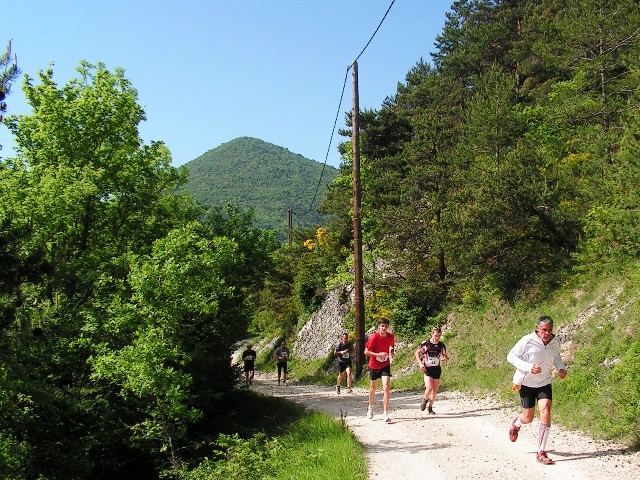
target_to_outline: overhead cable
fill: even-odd
[[[354,61],[347,67],[341,93],[338,107],[331,134],[330,139],[319,180],[309,210],[312,210],[317,196],[327,162],[333,139],[343,99],[349,72],[353,65],[364,53],[372,41],[385,20],[395,1],[396,0],[392,0],[382,19],[366,44]]]

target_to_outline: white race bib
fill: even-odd
[[[437,366],[441,363],[439,357],[434,357],[426,355],[424,359],[424,363],[426,367],[432,367]]]
[[[388,358],[388,354],[383,354],[385,353],[378,355],[376,358],[378,362],[382,363],[387,361],[389,357]]]
[[[342,358],[346,359],[350,358],[350,354],[347,350],[347,352],[342,354],[341,357]]]

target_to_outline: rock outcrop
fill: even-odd
[[[341,333],[345,330],[344,319],[354,302],[354,296],[353,287],[350,285],[337,287],[330,291],[321,308],[313,314],[299,332],[293,346],[293,350],[297,358],[304,360],[325,359],[332,351],[339,339]]]

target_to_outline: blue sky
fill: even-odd
[[[22,72],[34,77],[53,63],[54,78],[60,87],[75,76],[79,60],[105,63],[110,70],[121,67],[138,92],[139,102],[146,111],[147,121],[140,126],[141,138],[147,143],[153,140],[163,141],[170,149],[175,167],[185,163],[222,144],[245,135],[279,145],[318,162],[339,166],[337,129],[345,127],[344,113],[351,109],[351,75],[350,71],[331,146],[331,135],[347,70],[369,41],[393,0],[14,0],[3,2],[0,48],[10,39]],[[379,109],[385,98],[394,94],[398,83],[421,58],[430,63],[435,37],[441,33],[452,0],[396,0],[373,40],[358,60],[360,108]],[[15,84],[8,99],[8,114],[30,113],[20,87],[22,79]],[[0,125],[0,157],[13,155],[10,133]]]

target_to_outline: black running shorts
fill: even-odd
[[[519,391],[521,402],[522,408],[535,408],[536,400],[545,399],[552,400],[552,388],[550,383],[541,387],[530,387],[523,385]]]

